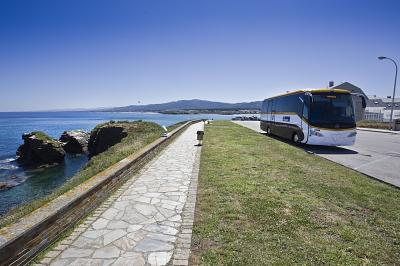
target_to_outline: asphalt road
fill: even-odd
[[[362,131],[358,130],[357,133],[356,143],[352,146],[346,147],[330,147],[306,145],[297,145],[300,147],[317,155],[333,161],[383,181],[391,184],[400,188],[400,134],[381,133],[368,131]],[[261,133],[265,133],[259,128],[259,121],[234,121],[236,123]]]

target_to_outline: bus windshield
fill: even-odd
[[[355,119],[352,98],[350,94],[345,94],[322,93],[318,94],[313,94],[313,99],[311,104],[310,121],[311,126],[336,129],[343,128],[350,128],[355,127]]]

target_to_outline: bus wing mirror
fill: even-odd
[[[361,96],[360,96],[362,100],[362,108],[365,109],[366,107],[366,102],[365,97]]]

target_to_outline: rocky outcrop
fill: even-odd
[[[33,132],[29,133],[23,134],[22,138],[25,142],[17,149],[18,162],[23,165],[35,167],[48,166],[54,165],[63,162],[65,156],[65,152],[60,142],[51,138],[45,134],[41,132]]]
[[[14,186],[5,182],[0,182],[0,190],[4,190],[9,189]]]
[[[82,130],[76,130],[74,131],[64,131],[59,140],[61,141],[65,152],[74,154],[85,153],[87,152],[87,148],[90,135],[91,134]]]
[[[110,147],[120,142],[124,138],[128,135],[126,129],[123,125],[119,124],[109,123],[105,123],[107,124],[102,124],[98,126],[91,132],[88,145],[89,157],[92,157],[107,150]]]

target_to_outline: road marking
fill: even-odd
[[[354,167],[355,170],[359,170],[361,168],[377,162],[382,161],[388,158],[393,157],[391,156],[386,156],[382,157],[379,159],[372,161],[369,162],[361,165],[357,167]]]

